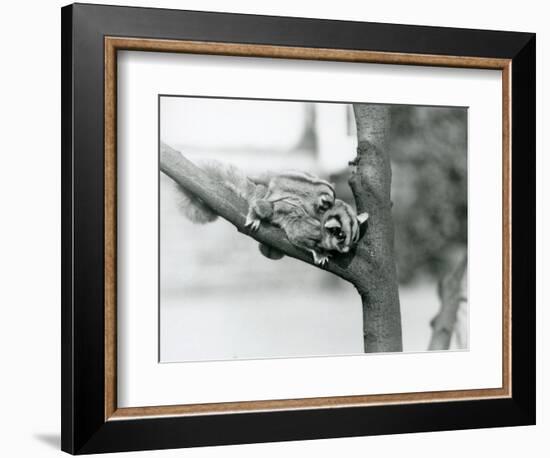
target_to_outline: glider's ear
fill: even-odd
[[[360,213],[362,214],[357,215],[357,219],[358,219],[360,225],[367,221],[367,220],[369,216],[367,212]]]

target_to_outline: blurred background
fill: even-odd
[[[222,218],[208,225],[196,225],[184,218],[178,208],[176,184],[160,173],[160,360],[165,362],[350,354],[363,353],[361,300],[352,285],[331,274],[290,258],[274,261],[265,258],[259,253],[256,242],[240,233]],[[467,249],[467,108],[391,106],[392,120],[389,141],[393,175],[392,190],[396,256],[402,316],[404,351],[427,351],[431,334],[430,322],[440,309],[437,282],[451,271]],[[348,162],[354,158],[357,144],[353,110],[350,104],[203,98],[164,96],[160,98],[160,139],[185,154],[190,160],[215,159],[233,164],[250,173],[292,169],[306,170],[335,182],[337,197],[354,204],[347,180],[349,175]],[[459,310],[457,327],[461,332],[451,340],[451,349],[467,349],[468,308],[463,305]]]

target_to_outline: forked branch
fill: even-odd
[[[356,248],[347,254],[335,254],[325,267],[316,266],[310,254],[295,247],[288,240],[283,230],[263,224],[258,231],[252,232],[244,225],[249,205],[243,198],[228,192],[224,185],[213,180],[205,172],[168,145],[162,144],[160,154],[161,170],[181,186],[202,200],[219,215],[231,223],[242,233],[258,241],[273,247],[286,255],[300,260],[321,269],[329,271],[353,284],[361,295],[363,306],[365,352],[402,351],[400,313],[393,250],[393,226],[390,201],[391,173],[390,161],[385,145],[386,131],[389,124],[389,109],[383,106],[371,105],[355,105],[355,111],[359,144],[357,154],[349,181],[359,212],[367,211],[369,215],[368,226]]]

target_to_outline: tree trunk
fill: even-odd
[[[362,298],[364,343],[365,352],[397,352],[402,350],[401,318],[393,248],[393,225],[390,196],[391,184],[391,166],[385,143],[390,119],[389,108],[378,105],[362,105],[354,105],[358,137],[358,147],[357,154],[349,181],[359,212],[369,212],[367,227],[356,249],[348,253],[333,256],[326,266],[314,266],[329,271],[353,284]],[[161,170],[181,186],[201,199],[219,215],[231,223],[241,232],[288,255],[313,265],[313,260],[310,254],[291,245],[283,230],[269,225],[261,225],[258,231],[251,231],[245,225],[248,203],[235,193],[229,192],[223,184],[211,179],[207,173],[188,160],[177,151],[165,144],[161,144],[160,159]]]
[[[402,351],[401,317],[394,252],[394,233],[391,209],[391,165],[386,143],[390,120],[390,108],[382,105],[354,104],[354,110],[357,128],[358,146],[357,157],[352,164],[356,166],[350,178],[350,185],[353,191],[359,212],[369,212],[368,227],[357,248],[357,257],[367,260],[361,267],[360,274],[353,282],[361,296],[363,308],[363,327],[365,352],[397,352]]]

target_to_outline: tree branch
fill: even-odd
[[[454,270],[454,271],[442,278],[438,285],[438,293],[441,303],[440,310],[431,322],[432,330],[432,334],[428,350],[449,350],[451,341],[457,318],[457,313],[461,302],[465,301],[462,283],[467,267],[467,255],[465,254]]]
[[[329,271],[346,280],[351,281],[354,277],[355,268],[349,268],[353,254],[340,255],[330,260],[327,266],[323,267],[314,264],[311,254],[297,248],[289,242],[283,230],[272,226],[261,225],[258,231],[252,231],[245,226],[246,215],[248,210],[248,203],[242,198],[233,193],[227,192],[227,188],[222,184],[214,181],[200,168],[187,159],[179,152],[165,144],[161,144],[160,159],[160,169],[177,183],[201,199],[220,216],[235,226],[238,231],[252,238],[275,248],[286,255],[300,260],[319,268]]]
[[[205,172],[168,145],[161,144],[160,161],[162,171],[183,187],[201,199],[220,216],[234,225],[240,232],[275,248],[284,254],[333,273],[353,284],[361,295],[363,306],[364,347],[366,352],[402,351],[400,307],[393,250],[393,226],[390,197],[391,181],[391,164],[385,145],[386,135],[389,124],[389,108],[379,105],[354,105],[359,144],[353,170],[349,181],[359,212],[367,211],[369,215],[368,226],[357,246],[347,254],[334,254],[325,267],[316,266],[310,254],[295,247],[288,240],[283,230],[263,224],[257,232],[251,232],[245,225],[248,203],[233,193],[229,193],[224,185],[213,181]]]

